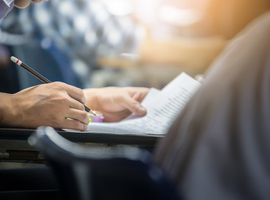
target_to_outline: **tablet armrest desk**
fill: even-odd
[[[150,150],[153,149],[158,139],[164,137],[163,135],[148,135],[126,134],[127,135],[119,134],[97,133],[79,133],[67,132],[60,130],[56,130],[60,135],[69,140],[77,143],[91,147],[96,146],[101,146],[105,148],[111,147],[109,148],[115,147],[120,148],[126,145],[129,145],[137,147],[139,146]],[[38,151],[29,145],[27,141],[29,136],[36,130],[34,129],[10,128],[0,128],[0,161],[5,161],[28,162],[43,162],[44,159],[42,155],[40,155]]]

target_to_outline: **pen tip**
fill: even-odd
[[[96,112],[92,110],[91,109],[91,113],[95,116],[97,116]]]

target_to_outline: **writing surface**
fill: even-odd
[[[176,118],[183,109],[187,103],[200,86],[200,83],[191,77],[184,73],[182,73],[179,75],[165,87],[161,91],[152,88],[147,95],[142,103],[142,104],[147,110],[147,115],[143,117],[139,117],[133,114],[124,120],[119,122],[113,123],[89,123],[87,130],[85,133],[89,132],[93,132],[121,134],[166,134],[166,133]]]

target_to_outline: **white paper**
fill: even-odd
[[[166,134],[166,133],[171,125],[190,99],[200,86],[201,84],[185,73],[182,73],[178,76],[165,87],[160,91],[151,89],[149,93],[142,104],[147,110],[147,115],[139,118],[132,116],[120,122],[114,123],[89,123],[88,128],[86,132],[104,133],[125,134]]]

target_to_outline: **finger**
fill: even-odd
[[[143,102],[142,101],[148,93],[149,92],[149,88],[139,87],[140,88],[135,87],[137,88],[131,88],[129,93],[131,97],[139,102]]]
[[[83,111],[85,111],[85,109],[84,105],[80,102],[72,98],[69,98],[70,103],[69,101],[69,107],[75,109]]]
[[[87,125],[83,123],[79,122],[81,121],[74,120],[70,120],[66,119],[63,124],[63,127],[61,128],[68,129],[72,129],[81,131],[85,131],[87,129]]]
[[[76,87],[69,85],[61,83],[56,83],[58,84],[66,91],[69,96],[85,105],[86,103],[86,98],[85,98],[83,90],[80,89]]]
[[[145,108],[137,101],[131,97],[127,95],[126,95],[119,97],[119,99],[117,101],[119,104],[120,105],[128,109],[132,112],[140,116],[142,116],[146,114],[147,112]]]
[[[133,99],[139,102],[143,101],[140,99],[144,99],[142,98],[142,94],[140,93],[135,93],[132,97]]]
[[[82,111],[74,109],[70,109],[68,113],[67,112],[68,117],[67,115],[66,118],[70,118],[74,120],[76,120],[84,124],[88,125],[89,123],[89,119],[88,114],[84,111]]]

